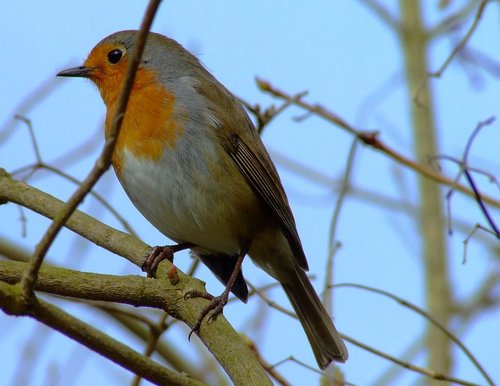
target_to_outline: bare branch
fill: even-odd
[[[477,28],[485,7],[490,0],[483,0],[479,6],[475,17],[473,22],[471,26],[461,41],[457,45],[437,71],[429,73],[421,80],[420,84],[417,88],[414,97],[415,102],[420,106],[421,104],[419,97],[424,86],[430,78],[440,78],[444,72],[448,67],[453,60],[468,42]]]
[[[377,133],[358,130],[349,124],[342,118],[336,114],[317,104],[314,105],[304,101],[303,99],[298,100],[285,92],[276,88],[266,81],[258,80],[258,87],[263,91],[285,100],[290,100],[296,105],[303,108],[344,129],[349,133],[360,138],[363,143],[370,146],[375,149],[380,151],[404,166],[432,180],[441,184],[454,187],[457,190],[471,197],[474,197],[474,192],[465,186],[460,184],[438,172],[428,166],[412,160],[394,150],[385,144],[378,138]],[[485,202],[496,207],[500,208],[500,201],[490,196],[484,195],[482,197]]]
[[[150,0],[136,41],[133,47],[125,77],[120,93],[114,118],[112,120],[109,137],[94,167],[82,184],[70,198],[64,208],[56,217],[36,247],[34,254],[29,265],[24,274],[20,284],[25,298],[28,299],[33,295],[33,290],[37,275],[45,256],[53,241],[73,212],[92,188],[104,172],[109,168],[113,152],[121,126],[140,60],[146,41],[147,35],[161,0]]]
[[[114,301],[130,304],[161,308],[177,319],[181,320],[192,328],[202,310],[206,305],[206,299],[184,299],[184,293],[193,289],[204,291],[204,287],[200,281],[189,277],[176,268],[177,274],[180,280],[176,283],[171,283],[168,279],[168,270],[174,266],[166,260],[160,264],[157,277],[167,279],[148,279],[136,276],[113,277],[109,275],[90,274],[56,268],[43,267],[41,272],[54,272],[51,288],[51,293],[88,299]],[[202,327],[197,333],[202,342],[207,346],[234,382],[238,384],[250,374],[258,380],[257,384],[267,385],[270,381],[267,376],[237,333],[222,316],[212,323],[203,322]],[[65,226],[94,243],[125,258],[139,267],[143,264],[143,257],[151,248],[134,237],[105,225],[76,209],[68,220]],[[56,216],[64,205],[61,201],[22,182],[14,180],[0,168],[0,202],[7,201],[23,205],[49,218]],[[11,283],[17,283],[25,266],[14,265],[19,263],[0,261],[5,277],[0,279],[4,281],[11,277]],[[111,292],[109,286],[114,283],[122,286]],[[15,267],[15,271],[5,274],[7,267]],[[152,291],[148,300],[146,295],[148,286]],[[45,283],[36,281],[37,288]],[[175,298],[168,299],[169,294]]]
[[[459,339],[445,326],[439,322],[424,310],[414,304],[391,293],[373,287],[351,283],[343,283],[335,286],[336,288],[343,287],[347,287],[360,289],[379,294],[392,299],[401,305],[408,308],[425,318],[458,345],[459,347],[483,376],[489,385],[494,386],[494,382],[475,357]]]
[[[451,29],[455,29],[458,24],[463,23],[480,3],[480,1],[476,0],[470,0],[465,3],[460,9],[451,15],[442,20],[435,26],[431,28],[427,33],[429,37],[433,38],[448,32]]]
[[[331,290],[333,282],[333,261],[335,253],[339,246],[339,244],[336,240],[336,232],[341,210],[348,190],[356,152],[359,140],[356,137],[352,142],[348,157],[347,164],[337,201],[331,221],[329,235],[327,261],[325,279],[325,289],[323,293],[323,302],[327,310],[332,314],[332,301]]]
[[[114,362],[155,383],[184,386],[189,385],[203,385],[199,382],[194,380],[185,375],[179,374],[162,366],[125,345],[90,325],[74,317],[60,309],[40,299],[36,299],[30,304],[30,308],[26,309],[24,302],[15,286],[0,282],[0,305],[5,312],[12,315],[27,315],[57,330],[63,334],[79,342],[94,351],[113,360]]]

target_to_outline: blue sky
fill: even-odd
[[[365,8],[362,1],[342,0],[309,2],[287,1],[219,2],[191,1],[164,1],[152,29],[176,39],[197,56],[223,84],[244,100],[264,106],[280,102],[261,93],[254,84],[257,76],[292,94],[308,90],[307,101],[321,103],[361,129],[379,130],[383,141],[412,159],[413,144],[399,41],[382,21]],[[138,28],[146,2],[66,1],[42,2],[5,2],[0,5],[2,68],[0,95],[0,167],[12,171],[35,161],[25,125],[11,119],[15,113],[25,114],[32,122],[43,159],[48,162],[56,161],[79,143],[90,142],[84,157],[55,164],[80,180],[88,173],[101,147],[104,106],[94,86],[83,80],[53,78],[59,70],[81,64],[90,50],[99,40],[115,31]],[[342,245],[335,258],[335,281],[367,284],[396,294],[424,307],[420,240],[415,219],[410,213],[381,206],[363,192],[371,192],[411,205],[417,205],[416,176],[372,149],[359,147],[351,181],[357,193],[348,196],[339,221],[337,236]],[[1,384],[14,385],[22,353],[30,342],[45,334],[47,340],[39,343],[40,356],[30,366],[33,376],[26,385],[38,385],[57,375],[63,384],[86,385],[91,380],[101,384],[128,384],[131,374],[29,319],[14,318],[1,314],[0,328],[11,333],[0,337]],[[480,68],[453,63],[440,80],[433,80],[440,153],[460,158],[466,142],[478,122],[498,114],[499,80]],[[398,357],[424,330],[426,321],[389,300],[353,289],[343,288],[334,291],[334,318],[339,331]],[[263,139],[276,161],[286,157],[328,176],[332,183],[342,178],[352,138],[342,130],[315,117],[296,122],[305,112],[291,107],[266,128]],[[303,177],[281,162],[277,162],[297,223],[317,289],[322,289],[330,223],[337,196],[336,190]],[[451,205],[455,232],[448,240],[450,269],[455,299],[467,299],[496,266],[492,256],[493,237],[469,242],[467,264],[462,264],[463,240],[477,221],[485,224],[475,202],[456,193]],[[258,330],[256,320],[265,307],[259,299],[251,299],[247,305],[232,302],[224,312],[234,326],[254,339],[267,360],[273,364],[291,355],[315,367],[315,362],[299,323],[267,308],[264,329]],[[141,274],[138,268],[103,250],[86,243],[66,230],[49,251],[50,260],[67,267],[95,272]],[[500,380],[498,361],[500,355],[499,310],[483,313],[463,329],[458,322],[451,325],[494,378]],[[152,246],[169,242],[141,217],[125,196],[112,172],[108,172],[96,187],[124,215],[143,239]],[[24,238],[18,210],[14,205],[0,207],[0,236],[32,249],[48,225],[48,221],[27,211],[27,232]],[[391,364],[349,344],[350,360],[341,367],[348,381],[361,385],[371,384]],[[495,174],[498,169],[499,121],[485,128],[474,143],[469,163]],[[498,7],[491,3],[469,45],[500,61]],[[30,182],[61,199],[69,197],[75,186],[47,173],[39,173]],[[430,69],[437,69],[466,29],[460,27],[452,38],[442,37],[432,44],[429,57]],[[317,375],[291,362],[278,368],[294,385],[317,379]],[[424,13],[427,25],[434,25],[465,2],[453,1],[450,10],[440,11],[436,1],[426,1]],[[485,383],[462,354],[457,354],[454,375],[480,384]],[[21,102],[46,81],[53,89],[46,97],[27,111],[20,109]],[[106,223],[119,227],[115,219],[89,197],[81,208]],[[180,350],[194,355],[185,329],[177,326],[167,339]],[[257,286],[272,281],[248,260],[244,267],[247,278]],[[204,268],[197,273],[212,294],[222,292],[222,287]],[[127,339],[103,315],[90,315],[92,323],[104,325],[107,333]],[[395,384],[421,384],[421,377],[406,372]],[[498,197],[499,192],[483,178],[477,178],[482,190]],[[89,311],[64,303],[67,308],[87,320]],[[190,262],[186,254],[175,259],[180,268],[186,269]],[[443,172],[454,178],[456,166],[443,163]],[[394,1],[381,1],[394,15],[399,15]],[[281,290],[271,292],[273,299],[287,305]],[[126,340],[132,347],[142,351],[141,342]],[[426,359],[420,354],[414,361],[422,366]],[[458,222],[465,223],[465,231],[457,226]]]

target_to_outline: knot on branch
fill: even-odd
[[[364,144],[380,149],[384,148],[378,138],[380,132],[376,131],[361,131],[359,132],[358,133],[358,137]]]
[[[30,314],[33,307],[33,305],[36,301],[36,298],[33,293],[31,296],[26,296],[25,292],[22,288],[20,284],[12,284],[2,283],[0,291],[0,301],[1,307],[4,312],[9,315],[19,316],[26,315]]]

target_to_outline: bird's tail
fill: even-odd
[[[325,369],[333,359],[338,362],[345,362],[348,357],[348,351],[342,339],[338,333],[330,317],[326,311],[307,276],[305,272],[300,267],[296,266],[294,278],[292,274],[287,274],[287,280],[281,283],[304,329],[313,351],[318,364],[321,369]]]

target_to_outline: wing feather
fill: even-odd
[[[308,266],[290,207],[276,169],[265,148],[252,122],[240,102],[221,84],[210,74],[201,68],[203,75],[197,89],[199,95],[203,96],[205,105],[209,106],[210,114],[214,119],[214,130],[223,147],[233,160],[240,172],[275,215],[281,226],[282,230],[295,257],[300,267],[307,270]],[[233,126],[237,122],[239,127]]]
[[[308,269],[307,261],[300,241],[295,222],[284,191],[276,170],[266,152],[264,156],[253,149],[239,137],[235,134],[231,134],[230,142],[232,143],[230,154],[241,173],[255,190],[263,199],[281,223],[282,229],[287,240],[300,266],[304,269]]]

